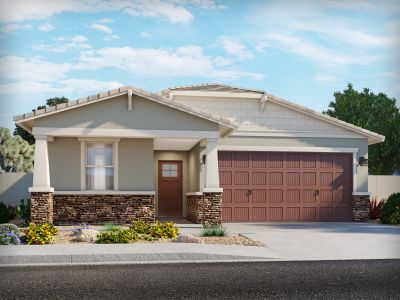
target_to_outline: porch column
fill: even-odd
[[[215,192],[220,192],[219,188],[220,188],[219,184],[218,161],[218,156],[217,145],[218,139],[207,139],[206,154],[205,173],[204,190],[214,191],[215,188]]]
[[[54,189],[50,185],[49,164],[47,142],[47,136],[43,135],[35,135],[35,148],[34,163],[33,186],[28,189],[31,194],[31,222],[38,224],[49,223],[53,223],[53,195]]]

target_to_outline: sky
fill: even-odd
[[[382,92],[400,101],[400,0],[370,1],[365,0],[272,1],[163,0],[0,0],[0,127],[14,128],[12,116],[28,112],[45,102],[47,98],[64,96],[72,100],[129,84],[155,93],[168,87],[213,82],[217,82],[236,86],[259,89],[318,111],[326,110],[334,92],[344,90],[350,81],[358,91],[366,87],[377,93]]]

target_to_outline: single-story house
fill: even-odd
[[[217,84],[204,84],[171,88],[154,94],[131,86],[123,87],[14,117],[17,124],[33,134],[36,140],[33,185],[31,189],[31,219],[36,223],[53,222],[57,224],[114,222],[125,223],[138,219],[151,222],[157,217],[185,217],[194,222],[218,223],[223,222],[302,221],[343,221],[368,219],[368,145],[384,142],[383,136],[293,103],[262,91]]]

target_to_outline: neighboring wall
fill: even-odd
[[[20,199],[26,199],[30,198],[30,194],[27,189],[32,186],[33,178],[33,173],[0,173],[0,202],[7,204],[5,205],[11,204],[16,205],[20,204]]]
[[[334,148],[338,147],[343,148],[359,148],[359,152],[357,154],[357,161],[360,156],[368,158],[368,146],[367,139],[349,138],[285,138],[263,137],[256,138],[254,137],[231,137],[219,140],[219,145],[228,145],[265,146],[298,147],[329,147]],[[368,167],[357,166],[357,173],[356,192],[368,192]]]
[[[368,189],[371,194],[371,198],[375,197],[379,200],[383,199],[387,199],[392,193],[400,193],[400,176],[370,175],[368,177]]]
[[[155,187],[156,193],[156,217],[158,214],[158,160],[173,160],[182,161],[183,183],[183,216],[186,216],[186,193],[189,192],[189,181],[188,177],[189,171],[189,153],[186,151],[154,151],[154,163],[153,167],[154,173],[154,177],[153,179]]]

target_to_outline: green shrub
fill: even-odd
[[[6,205],[4,203],[0,202],[0,223],[8,223],[9,221],[9,216],[8,209]]]
[[[24,223],[25,226],[29,225],[30,219],[30,199],[27,199],[26,201],[26,205],[24,199],[22,199],[20,200],[20,204],[16,209],[16,215],[19,217],[23,218],[25,222]]]
[[[30,244],[47,244],[51,242],[58,231],[58,229],[51,224],[47,223],[42,225],[37,225],[33,223],[30,223],[28,229],[24,230],[27,237],[27,243]]]
[[[16,224],[4,223],[6,224],[0,224],[0,233],[4,233],[7,232],[12,231],[16,234],[18,235],[20,234],[20,230],[19,230],[18,226],[14,225]]]
[[[218,237],[222,237],[227,235],[227,229],[224,227],[220,225],[211,225],[213,226],[203,228],[202,232],[201,230],[200,236],[205,237],[214,236]]]
[[[104,229],[102,230],[107,231],[112,231],[120,227],[117,226],[117,225],[111,222],[107,223],[104,224]]]
[[[151,232],[151,225],[146,223],[142,221],[134,221],[130,224],[129,228],[135,232],[139,234],[144,234],[149,235]]]
[[[115,227],[114,229],[106,231],[101,232],[97,237],[96,239],[96,243],[108,244],[125,243],[132,243],[137,241],[139,237],[138,238],[138,234],[129,229],[122,229],[118,227]]]
[[[400,193],[395,193],[391,195],[390,195],[386,202],[384,204],[382,208],[381,215],[381,222],[385,224],[400,224]]]
[[[153,225],[152,225],[150,230],[150,234],[152,237],[161,238],[175,238],[179,232],[179,228],[175,227],[173,222],[169,222],[161,223],[158,221]]]

